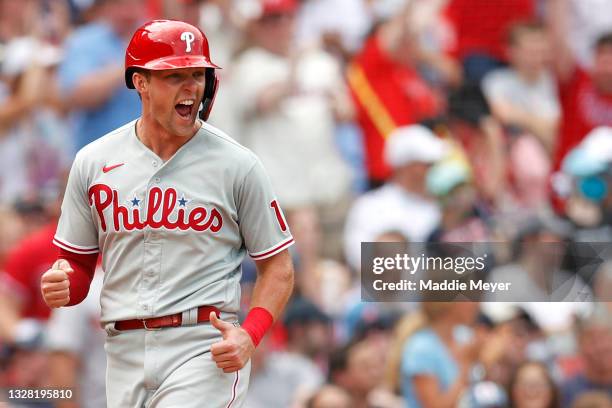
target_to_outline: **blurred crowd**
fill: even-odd
[[[255,152],[266,167],[295,239],[296,289],[286,311],[255,352],[247,408],[367,408],[424,407],[612,408],[612,258],[601,254],[578,254],[573,262],[555,263],[538,252],[538,243],[612,243],[612,0],[0,0],[0,388],[71,388],[76,398],[47,405],[58,407],[104,407],[104,333],[98,325],[99,295],[103,271],[98,271],[87,300],[78,307],[49,311],[39,293],[39,277],[54,262],[57,252],[52,243],[67,173],[78,149],[140,115],[139,97],[125,87],[123,63],[126,44],[137,26],[152,18],[176,18],[199,26],[209,38],[212,60],[220,67],[220,89],[209,121]],[[461,242],[500,243],[523,249],[488,266],[489,274],[519,278],[528,291],[545,294],[538,272],[549,268],[560,271],[587,295],[582,302],[449,303],[428,301],[373,303],[360,301],[361,242],[432,243]],[[242,301],[246,311],[256,272],[253,262],[244,260]]]

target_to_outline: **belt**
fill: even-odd
[[[164,316],[145,319],[136,319],[119,321],[115,322],[115,329],[122,331],[127,330],[143,329],[150,330],[159,330],[166,327],[177,327],[182,325],[183,319],[183,313],[176,313],[176,314]],[[214,312],[220,318],[220,313],[219,309],[213,306],[200,306],[197,310],[197,320],[196,324],[209,321],[210,312]]]

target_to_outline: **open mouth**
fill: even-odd
[[[195,104],[193,99],[186,99],[188,100],[183,100],[178,103],[175,105],[175,109],[181,118],[186,119],[187,119],[191,118],[193,109],[194,109]]]

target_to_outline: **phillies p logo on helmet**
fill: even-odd
[[[195,37],[193,33],[189,32],[183,32],[180,37],[182,41],[185,41],[186,43],[186,52],[191,52],[191,44],[195,39]]]

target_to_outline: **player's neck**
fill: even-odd
[[[201,125],[200,121],[196,120],[193,133],[189,136],[178,136],[169,132],[160,125],[157,121],[141,117],[137,122],[136,127],[136,135],[141,142],[154,153],[164,162],[168,160],[186,143],[196,134]]]

